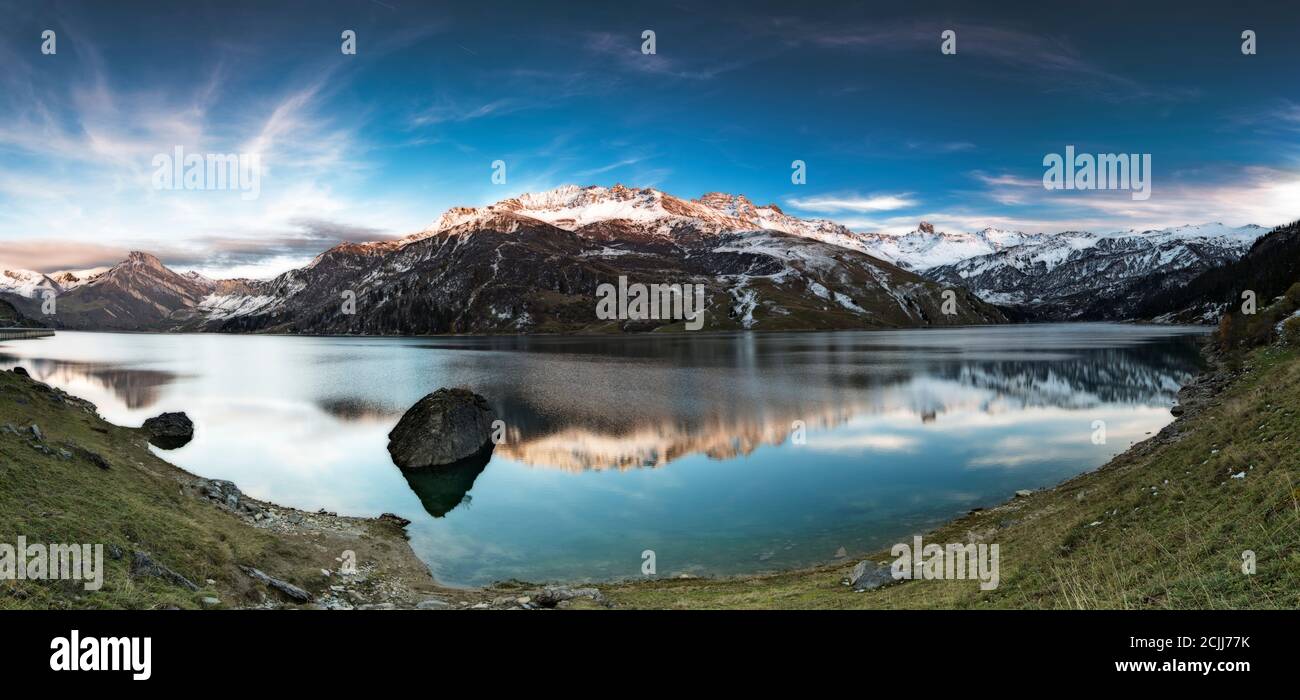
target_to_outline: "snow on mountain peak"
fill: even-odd
[[[406,241],[417,240],[471,221],[483,221],[494,213],[507,212],[539,220],[563,229],[574,231],[593,224],[614,221],[627,222],[655,235],[668,235],[680,230],[714,234],[768,230],[814,239],[866,252],[858,236],[841,225],[822,219],[803,219],[787,215],[775,203],[759,206],[743,194],[712,192],[693,200],[686,200],[653,188],[632,188],[619,184],[612,187],[565,185],[548,191],[522,194],[481,208],[457,207],[449,210],[423,232],[407,237]]]
[[[29,270],[3,270],[0,274],[0,292],[7,292],[34,299],[43,289],[59,290],[58,285],[45,274]]]
[[[79,286],[90,282],[111,268],[102,266],[80,270],[65,270],[52,273],[49,276],[59,284],[60,288],[65,290]]]
[[[1041,246],[1055,258],[1091,246],[1105,238],[1143,235],[1179,239],[1222,239],[1249,244],[1267,230],[1257,226],[1233,228],[1217,223],[1190,225],[1155,231],[1096,234],[1088,232],[1032,233],[988,227],[973,233],[939,231],[931,222],[920,221],[914,231],[906,234],[858,233],[827,219],[806,219],[787,214],[774,204],[758,205],[744,195],[712,191],[693,200],[683,199],[653,188],[636,188],[617,184],[612,187],[565,185],[546,191],[521,194],[484,207],[454,207],[443,214],[429,228],[404,240],[409,242],[473,221],[487,226],[491,217],[505,212],[534,219],[574,232],[592,224],[619,221],[653,235],[670,235],[683,230],[708,234],[720,234],[767,230],[808,238],[863,252],[914,271],[922,271],[1024,246]]]
[[[743,194],[735,195],[719,192],[709,192],[694,201],[719,212],[740,219],[754,219],[758,214],[756,205]]]
[[[479,215],[480,210],[475,208],[467,207],[453,207],[442,214],[426,231],[433,232],[444,230],[473,219]]]
[[[987,255],[953,262],[962,277],[983,273],[1001,266],[1010,266],[1022,271],[1037,267],[1049,272],[1065,262],[1082,259],[1093,254],[1093,249],[1099,250],[1102,255],[1130,255],[1137,259],[1159,252],[1159,259],[1146,259],[1144,267],[1158,264],[1184,256],[1191,260],[1202,256],[1189,250],[1186,244],[1195,243],[1204,250],[1217,250],[1224,259],[1234,259],[1244,253],[1268,229],[1254,225],[1231,227],[1218,223],[1185,225],[1155,230],[1128,230],[1101,234],[1084,231],[1068,231],[1055,234],[1037,234],[1020,243],[1003,249],[998,256]]]
[[[0,270],[0,292],[6,292],[34,299],[44,290],[49,289],[59,293],[65,292],[93,281],[110,268],[99,267],[83,270],[58,271],[47,274],[29,270]]]
[[[987,227],[975,233],[939,231],[932,223],[921,221],[914,231],[901,235],[881,233],[858,234],[865,241],[865,251],[880,258],[888,260],[904,268],[918,271],[955,263],[973,257],[990,254],[1037,238],[1038,234],[1033,235]]]
[[[525,194],[496,203],[489,208],[504,209],[547,222],[560,228],[573,230],[589,224],[612,220],[647,222],[669,216],[686,214],[678,199],[660,191],[649,188],[633,189],[620,184],[610,188],[597,186],[581,187],[568,185],[546,192]]]

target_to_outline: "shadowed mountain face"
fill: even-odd
[[[0,326],[7,327],[42,327],[45,325],[34,319],[29,318],[19,311],[15,305],[0,298]]]

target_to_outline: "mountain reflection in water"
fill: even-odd
[[[31,358],[19,363],[19,356],[0,352],[0,366],[11,367],[18,364],[26,365],[33,378],[46,383],[61,386],[75,385],[78,380],[90,382],[110,391],[126,406],[133,409],[146,409],[158,402],[161,387],[173,381],[178,376],[172,372],[142,369],[132,369],[122,366],[105,363],[68,361],[40,358]]]

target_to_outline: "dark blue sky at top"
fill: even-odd
[[[691,198],[710,191],[739,192],[798,214],[834,218],[860,230],[908,230],[924,217],[956,230],[992,225],[1037,230],[1168,225],[1205,221],[1272,224],[1297,216],[1300,194],[1300,3],[801,3],[433,2],[358,0],[345,2],[1,3],[0,60],[14,69],[2,79],[0,143],[0,243],[53,239],[174,248],[174,256],[232,249],[227,238],[277,240],[290,258],[297,241],[399,234],[424,225],[450,205],[477,205],[564,183],[651,186]],[[182,145],[194,151],[235,151],[257,142],[268,166],[260,200],[163,198],[148,190],[149,156]],[[1071,143],[1084,152],[1151,153],[1155,194],[1145,203],[1103,193],[1047,193],[1040,185],[1043,157]],[[39,55],[39,35],[47,27],[59,33],[58,56]],[[1259,55],[1241,55],[1241,30],[1259,32]],[[344,28],[359,35],[356,57],[338,51]],[[939,34],[956,30],[958,55],[941,55]],[[640,54],[643,29],[657,32],[657,56]],[[791,184],[790,163],[807,162],[808,184]],[[490,163],[507,162],[507,184],[492,184]]]

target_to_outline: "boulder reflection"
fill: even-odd
[[[491,446],[476,455],[445,466],[420,469],[400,469],[401,472],[427,512],[435,518],[440,518],[463,504],[468,506],[471,500],[469,493],[475,482],[490,460],[492,451]]]

